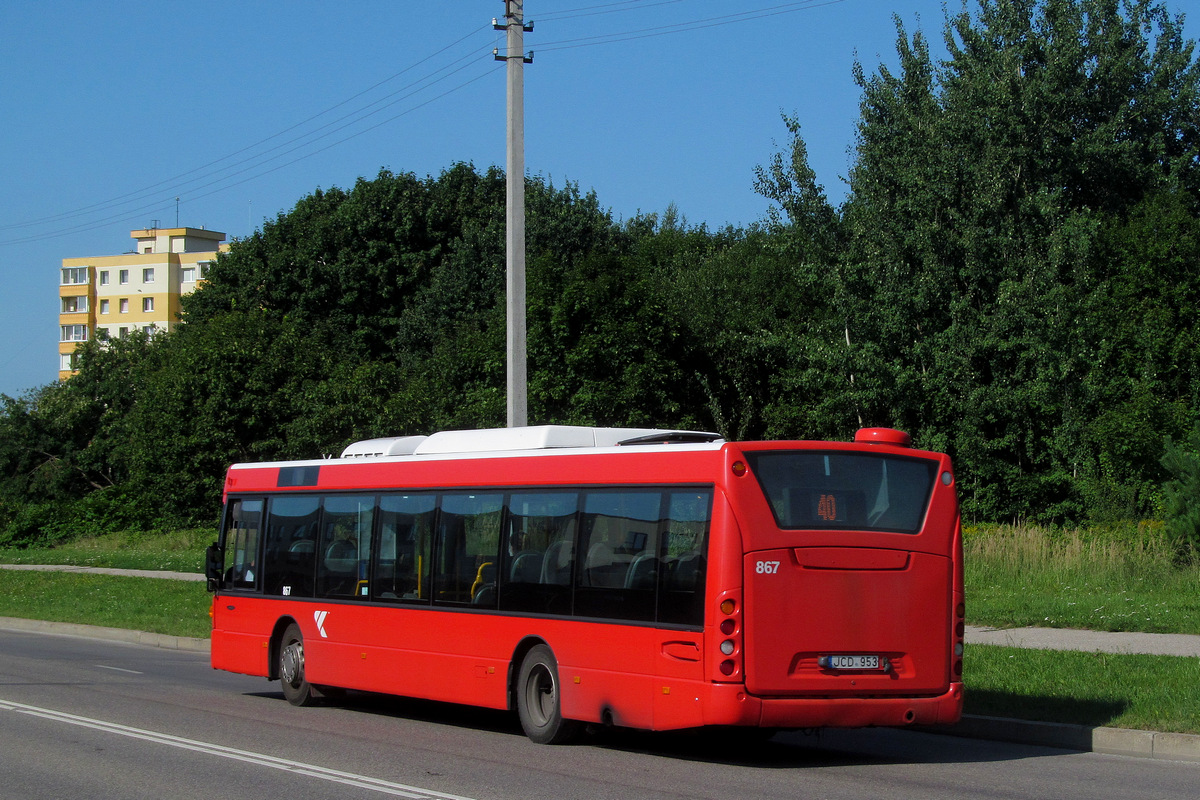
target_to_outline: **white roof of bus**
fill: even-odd
[[[655,437],[685,439],[692,441],[722,441],[718,433],[644,428],[605,428],[578,426],[545,425],[539,426],[437,432],[429,436],[413,436],[373,439],[352,443],[342,453],[340,458],[353,458],[410,455],[455,454],[576,448],[614,447],[623,442],[646,439],[649,444]]]

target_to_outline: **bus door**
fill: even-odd
[[[791,451],[749,452],[746,456],[768,502],[775,526],[757,549],[751,531],[743,564],[746,596],[746,688],[756,696],[914,695],[943,693],[949,687],[953,577],[950,533],[923,530],[939,470],[937,460],[849,451]]]

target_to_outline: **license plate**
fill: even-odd
[[[884,669],[885,660],[878,655],[870,654],[842,654],[823,656],[817,660],[820,666],[828,669],[841,670],[873,670]]]

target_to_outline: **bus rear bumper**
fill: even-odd
[[[964,700],[963,683],[954,682],[946,693],[938,696],[924,697],[753,697],[738,686],[716,686],[711,707],[716,718],[706,720],[706,724],[719,725],[752,726],[781,729],[836,727],[846,728],[952,724],[961,718]]]

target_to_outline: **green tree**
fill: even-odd
[[[964,12],[949,18],[945,30],[949,59],[935,66],[920,32],[910,39],[898,22],[899,74],[882,67],[872,76],[856,73],[864,92],[850,196],[843,210],[846,240],[842,264],[854,302],[850,329],[859,404],[873,422],[896,424],[951,450],[965,475],[971,511],[984,518],[1081,516],[1084,483],[1103,469],[1088,437],[1096,438],[1095,421],[1113,399],[1092,377],[1121,367],[1103,357],[1102,334],[1089,324],[1112,286],[1104,236],[1157,193],[1182,194],[1185,208],[1197,197],[1200,73],[1177,19],[1149,0],[981,0],[976,17]],[[1140,262],[1147,240],[1125,253],[1124,269]],[[1145,512],[1146,494],[1134,492],[1125,513]],[[1131,342],[1119,342],[1111,352],[1125,352]]]

